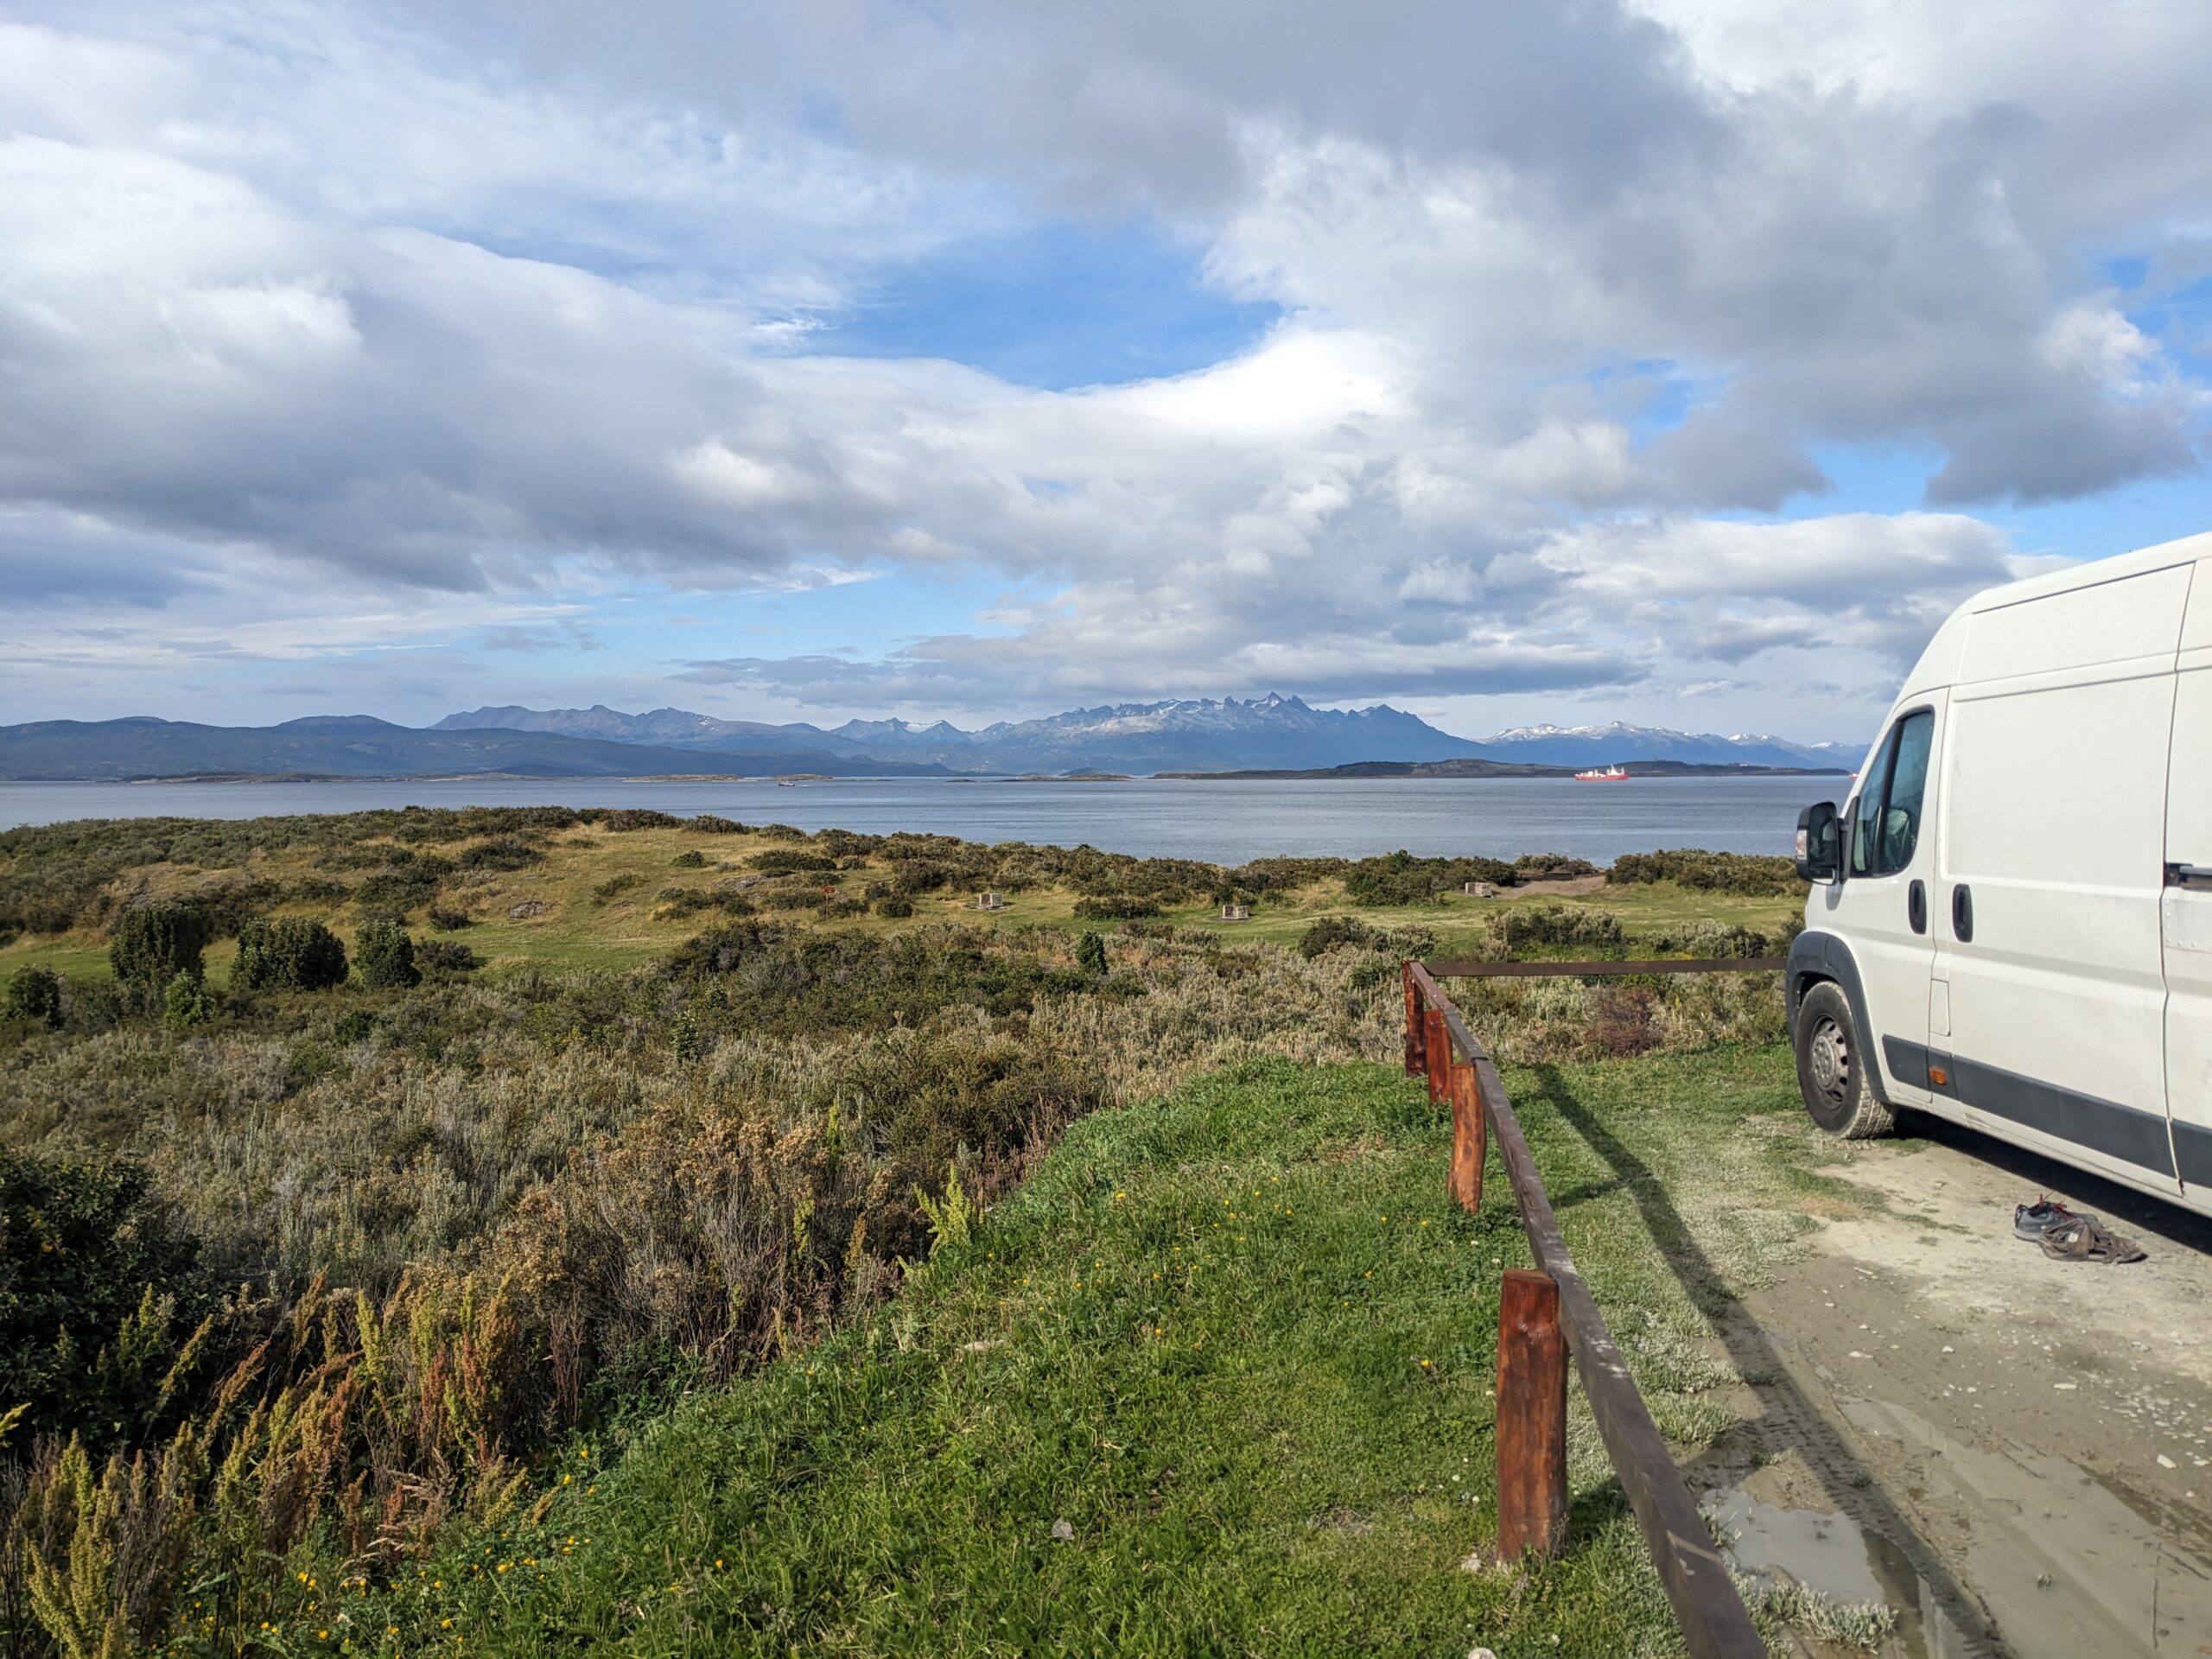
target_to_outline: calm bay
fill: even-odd
[[[1688,846],[1736,852],[1787,853],[1800,807],[1846,793],[1848,779],[1840,776],[1657,779],[1599,784],[1548,779],[1137,780],[1089,783],[844,779],[781,786],[770,780],[561,779],[237,783],[0,782],[0,828],[79,819],[162,816],[229,818],[388,808],[549,804],[652,808],[683,817],[710,812],[750,823],[779,822],[810,830],[836,826],[865,833],[928,832],[989,842],[1020,841],[1233,864],[1270,854],[1367,856],[1402,848],[1420,855],[1561,853],[1606,862],[1624,853]]]

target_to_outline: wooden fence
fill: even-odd
[[[1567,1246],[1542,1180],[1496,1067],[1439,982],[1447,977],[1768,970],[1783,967],[1780,958],[1708,962],[1404,963],[1405,1071],[1427,1077],[1431,1102],[1450,1109],[1454,1131],[1449,1179],[1452,1197],[1471,1212],[1479,1207],[1487,1145],[1496,1141],[1537,1268],[1505,1273],[1501,1299],[1496,1425],[1499,1551],[1506,1559],[1555,1553],[1565,1541],[1567,1512],[1565,1422],[1567,1359],[1571,1356],[1614,1470],[1629,1500],[1693,1656],[1696,1659],[1764,1659],[1766,1652],[1704,1522]]]

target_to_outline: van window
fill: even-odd
[[[1850,870],[1853,875],[1872,874],[1882,805],[1889,771],[1895,753],[1897,733],[1894,728],[1866,766],[1861,777],[1859,794],[1853,805]]]
[[[1934,724],[1933,711],[1921,710],[1900,722],[1877,854],[1876,874],[1891,874],[1904,870],[1911,861],[1916,848],[1924,799]]]
[[[1882,745],[1862,778],[1860,792],[1853,806],[1850,870],[1854,876],[1897,874],[1910,865],[1916,847],[1933,738],[1934,717],[1931,710],[1918,710],[1900,721]]]

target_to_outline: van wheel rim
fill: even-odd
[[[1834,1020],[1823,1018],[1816,1024],[1808,1048],[1808,1065],[1814,1086],[1829,1101],[1840,1103],[1847,1096],[1850,1078],[1849,1044],[1843,1032]]]

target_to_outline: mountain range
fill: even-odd
[[[533,710],[512,705],[447,715],[432,730],[508,729],[703,750],[801,750],[944,766],[948,771],[1007,773],[1095,769],[1129,772],[1326,767],[1367,760],[1423,761],[1477,757],[1513,763],[1573,766],[1642,760],[1791,768],[1850,766],[1860,757],[1858,746],[1802,743],[1763,735],[1696,734],[1623,724],[1516,727],[1480,741],[1457,737],[1384,703],[1357,710],[1315,709],[1298,697],[1271,694],[1263,697],[1185,700],[1103,706],[967,731],[942,720],[922,727],[901,720],[851,721],[832,728],[726,721],[671,708],[632,715],[607,709]]]
[[[309,716],[265,728],[220,727],[143,717],[92,722],[54,721],[0,728],[0,778],[55,779],[226,776],[409,777],[506,775],[550,778],[690,774],[878,776],[1017,775],[1090,771],[1136,773],[1278,770],[1317,771],[1357,764],[1489,760],[1519,767],[1573,767],[1661,760],[1693,767],[1849,769],[1860,751],[1839,744],[1802,744],[1766,736],[1696,734],[1621,724],[1514,728],[1480,742],[1457,737],[1387,704],[1353,710],[1314,709],[1296,696],[1261,696],[1103,706],[967,731],[946,721],[851,721],[832,728],[732,721],[670,708],[632,715],[605,708],[537,710],[510,705],[450,715],[427,729],[403,727],[368,716]]]

